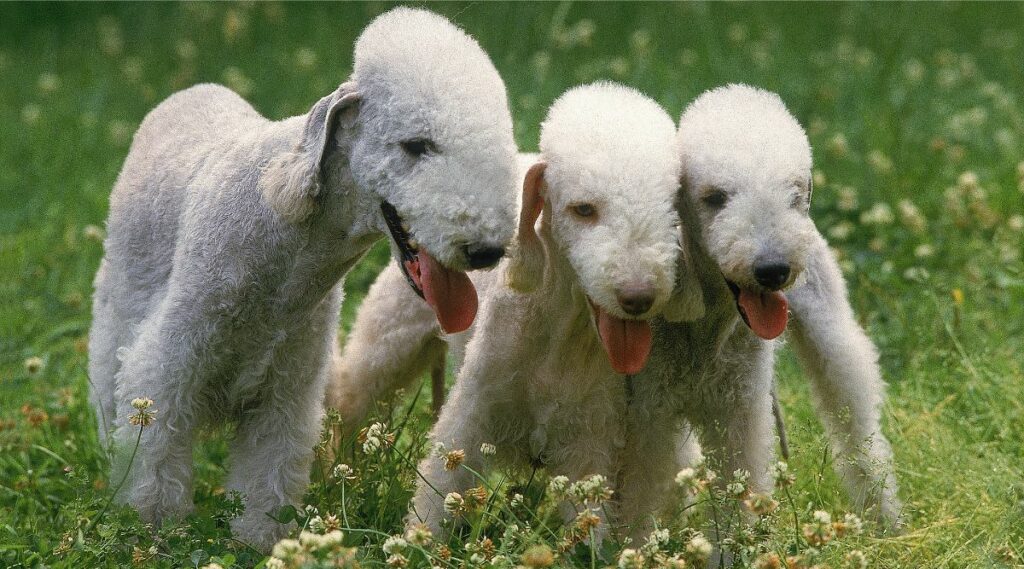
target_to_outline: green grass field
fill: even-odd
[[[909,524],[901,536],[880,537],[868,529],[824,546],[811,561],[830,567],[857,566],[850,552],[861,550],[872,568],[1021,567],[1024,557],[1024,4],[432,4],[480,40],[508,84],[517,137],[522,149],[533,150],[545,108],[569,86],[604,78],[641,89],[675,115],[704,88],[746,81],[778,92],[805,126],[814,145],[817,170],[812,215],[836,248],[851,287],[851,302],[880,351],[889,389],[885,431],[891,436]],[[91,280],[102,254],[101,238],[110,189],[143,115],[174,90],[210,80],[227,84],[275,119],[304,112],[350,72],[352,43],[364,25],[388,4],[0,4],[0,567],[201,567],[214,559],[225,567],[265,564],[265,557],[231,539],[225,522],[239,506],[223,489],[227,432],[202,436],[196,451],[196,513],[184,522],[145,529],[130,509],[105,505],[116,482],[108,479],[89,403],[85,343],[90,323]],[[300,522],[319,526],[301,509],[310,506],[343,529],[346,552],[364,566],[544,566],[550,550],[557,566],[615,565],[621,548],[643,544],[607,543],[598,557],[555,522],[545,479],[490,479],[488,505],[446,546],[380,546],[397,533],[416,478],[411,463],[424,452],[430,388],[403,396],[379,417],[398,442],[375,453],[346,448],[342,459],[355,470],[351,481],[331,475],[333,464],[319,463],[305,503],[295,515]],[[784,353],[779,370],[797,480],[779,510],[758,526],[757,548],[785,555],[805,550],[807,543],[792,526],[811,522],[811,511],[829,511],[834,519],[850,508],[835,478],[796,360]],[[621,566],[672,566],[664,553],[681,552],[703,517],[665,519],[669,540]],[[346,284],[349,294],[341,319],[347,324],[387,254],[379,244]],[[510,489],[524,494],[524,505],[508,498]]]

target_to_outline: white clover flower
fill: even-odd
[[[276,557],[270,557],[265,563],[265,569],[285,569],[286,565],[284,561]]]
[[[304,46],[296,50],[294,57],[295,63],[300,69],[307,70],[311,69],[316,65],[317,59],[317,53],[311,48]]]
[[[437,442],[432,445],[429,454],[436,457],[443,457],[446,452],[446,446],[441,442]]]
[[[867,156],[867,161],[869,165],[876,173],[885,174],[892,172],[893,168],[893,162],[885,153],[878,149],[872,149]]]
[[[275,544],[272,550],[272,556],[282,560],[285,560],[302,551],[303,548],[299,541],[294,539],[284,539]]]
[[[525,503],[525,499],[523,495],[519,493],[514,493],[509,502],[511,508],[518,508],[523,507]]]
[[[1014,231],[1019,232],[1024,229],[1024,215],[1016,214],[1008,218],[1007,225],[1010,229]]]
[[[573,483],[569,488],[569,493],[578,499],[586,503],[599,504],[611,498],[612,492],[608,485],[608,478],[598,473],[587,478]]]
[[[930,277],[930,273],[926,268],[914,266],[906,269],[903,274],[904,278],[907,280],[915,282],[926,282]]]
[[[899,202],[897,206],[901,222],[909,229],[916,233],[923,233],[927,226],[927,222],[924,216],[913,202],[908,199],[904,199]]]
[[[682,488],[687,489],[694,487],[697,480],[697,474],[694,468],[687,467],[679,471],[675,477],[675,483]]]
[[[846,569],[867,569],[869,565],[865,554],[859,550],[853,550],[846,555],[844,559]]]
[[[844,241],[849,238],[855,230],[855,226],[851,222],[844,220],[829,228],[828,233],[831,238],[840,241]]]
[[[891,224],[894,220],[894,216],[891,208],[886,202],[877,202],[869,210],[862,213],[860,217],[860,222],[865,225],[886,225]]]
[[[386,562],[389,567],[398,568],[402,568],[408,566],[408,559],[404,556],[400,554],[394,554],[389,556]]]
[[[311,518],[308,523],[308,527],[313,531],[319,533],[323,533],[326,529],[326,525],[323,520],[321,516],[317,515],[317,516]]]
[[[251,94],[254,84],[245,74],[242,70],[234,66],[229,66],[223,72],[221,77],[224,82],[224,84],[240,95],[244,97]]]
[[[373,454],[380,450],[384,444],[384,439],[386,435],[386,428],[384,424],[380,422],[375,422],[367,428],[362,446],[364,453],[369,454]]]
[[[851,186],[843,186],[838,191],[837,207],[842,211],[855,211],[859,206],[857,190]]]
[[[91,241],[102,242],[105,237],[105,233],[103,229],[96,225],[90,224],[83,227],[83,237],[86,239]]]
[[[863,530],[863,522],[859,517],[852,513],[848,513],[844,515],[842,523],[845,528],[845,532],[850,535],[859,535]]]
[[[812,513],[812,520],[822,525],[831,524],[831,516],[827,511],[818,510]]]
[[[642,554],[635,549],[629,548],[625,548],[620,553],[617,565],[619,569],[640,569],[644,566],[645,560]]]
[[[52,93],[60,88],[60,77],[51,72],[45,72],[39,76],[37,83],[38,89],[44,93]]]
[[[153,405],[154,401],[149,398],[136,398],[131,401],[131,406],[135,409],[140,411],[148,409]]]
[[[28,125],[35,125],[41,117],[42,111],[40,105],[33,103],[29,103],[22,108],[21,114],[21,118],[24,123]]]
[[[914,249],[914,253],[915,257],[920,258],[927,258],[933,256],[935,253],[934,247],[931,244],[925,243],[919,245]]]
[[[354,479],[354,471],[348,464],[340,463],[333,468],[332,473],[332,477],[339,480],[350,480]]]
[[[554,497],[559,498],[564,497],[569,487],[569,481],[567,477],[562,475],[552,477],[549,482],[548,489],[548,493],[553,495]]]
[[[912,58],[905,63],[903,67],[904,75],[908,81],[913,84],[919,83],[924,78],[926,71],[926,67],[921,61]]]
[[[850,152],[849,144],[846,137],[843,133],[836,133],[828,140],[827,145],[828,150],[834,155],[841,158],[848,156]]]
[[[745,485],[740,482],[730,482],[726,487],[726,492],[733,497],[737,497],[741,496],[745,493],[746,489]]]
[[[43,359],[36,356],[27,358],[24,362],[24,368],[27,374],[32,375],[36,375],[42,371],[45,366]]]
[[[702,560],[706,560],[710,557],[712,550],[712,545],[702,534],[698,533],[687,542],[686,547],[686,552],[695,557]]]
[[[481,454],[485,456],[491,456],[495,454],[497,450],[495,445],[488,443],[482,443],[480,449]]]
[[[421,523],[422,524],[416,524],[406,530],[405,537],[408,543],[423,548],[427,547],[431,544],[433,536],[431,530],[426,525]]]
[[[465,511],[465,502],[461,494],[454,492],[446,494],[444,501],[444,510],[451,515],[456,515]]]
[[[749,480],[750,476],[750,472],[744,469],[738,469],[733,472],[733,479],[738,482],[745,483]]]
[[[382,544],[382,549],[386,554],[390,555],[403,552],[408,546],[408,542],[403,537],[397,536],[391,536]]]

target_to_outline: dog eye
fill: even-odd
[[[577,217],[585,219],[590,219],[596,217],[597,213],[597,209],[593,204],[585,203],[578,204],[574,204],[569,206],[570,211]]]
[[[723,207],[728,200],[728,196],[724,191],[718,190],[714,190],[705,194],[700,200],[708,207],[716,209]]]
[[[436,153],[436,146],[431,140],[423,138],[416,138],[400,142],[400,145],[404,152],[415,158],[419,158],[429,153]]]

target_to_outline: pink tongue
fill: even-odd
[[[650,353],[652,344],[652,329],[648,321],[627,320],[621,319],[609,314],[599,307],[595,307],[598,317],[598,329],[601,340],[614,370],[618,373],[630,375],[638,373],[643,369]]]
[[[464,272],[447,269],[431,257],[422,247],[418,254],[418,263],[409,263],[412,267],[407,266],[422,289],[426,301],[434,311],[441,327],[447,333],[455,333],[464,331],[472,325],[478,306],[478,298],[473,284]]]
[[[784,295],[780,292],[761,293],[740,289],[739,304],[745,315],[748,325],[756,335],[763,339],[774,339],[783,333],[788,321],[788,304]]]

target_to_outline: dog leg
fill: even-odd
[[[688,450],[696,446],[693,434],[687,427],[681,435],[678,423],[670,409],[655,408],[646,401],[642,404],[634,404],[630,406],[627,422],[626,444],[622,452],[621,467],[617,483],[620,518],[621,523],[628,528],[629,535],[638,543],[655,528],[655,516],[666,504],[673,503],[672,483],[679,466],[677,455],[677,445],[684,444]],[[684,437],[689,440],[690,444],[683,442]],[[684,460],[691,461],[693,457],[688,457]]]
[[[827,430],[833,450],[835,468],[846,486],[856,507],[871,512],[890,529],[900,529],[902,506],[898,497],[891,447],[881,428],[881,408],[884,401],[885,385],[881,377],[876,349],[856,320],[848,300],[846,286],[837,263],[822,239],[811,255],[806,284],[788,294],[795,317],[790,338],[804,370],[811,380],[811,389],[817,411]]]
[[[381,274],[369,291],[359,310],[354,324],[346,340],[342,355],[337,361],[328,387],[327,406],[338,410],[342,419],[342,432],[337,433],[335,446],[346,440],[356,431],[372,408],[376,401],[411,383],[439,360],[443,361],[447,344],[439,337],[440,331],[435,315],[426,302],[416,296],[406,282],[397,266],[392,263]]]

